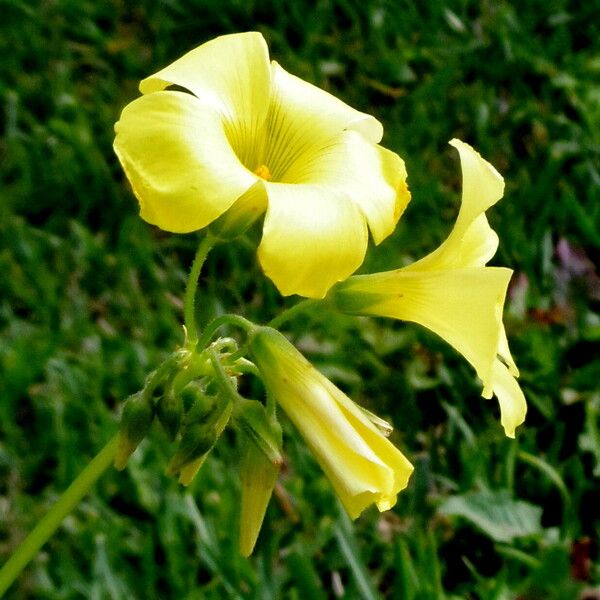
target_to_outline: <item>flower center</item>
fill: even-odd
[[[271,180],[272,179],[272,175],[269,169],[266,165],[262,164],[260,166],[255,169],[254,173],[263,179],[267,181]]]

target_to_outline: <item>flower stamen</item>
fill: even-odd
[[[262,164],[254,171],[255,174],[261,178],[267,181],[271,180],[272,179],[272,175],[269,169],[266,165]]]

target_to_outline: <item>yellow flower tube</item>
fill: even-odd
[[[320,299],[335,282],[345,279],[364,261],[369,231],[377,244],[391,233],[409,201],[404,163],[396,154],[378,145],[384,130],[374,117],[357,111],[326,92],[294,76],[270,59],[265,41],[260,33],[250,32],[222,36],[205,43],[140,83],[141,96],[125,107],[116,126],[114,148],[138,200],[142,219],[167,231],[183,233],[202,229],[233,209],[235,215],[218,224],[226,238],[265,211],[263,236],[257,253],[262,267],[283,295],[297,294]]]
[[[392,271],[352,277],[336,286],[331,293],[339,310],[353,314],[376,315],[411,321],[427,327],[453,346],[472,364],[483,383],[483,397],[490,398],[495,392],[501,408],[501,421],[507,436],[514,437],[516,427],[525,420],[526,401],[516,379],[518,371],[510,353],[502,320],[503,305],[512,271],[506,268],[485,266],[495,253],[498,245],[498,238],[487,222],[485,211],[503,196],[504,180],[491,165],[466,143],[455,139],[450,142],[459,152],[463,174],[463,189],[461,207],[453,230],[441,246],[425,257],[406,267]]]
[[[362,410],[306,360],[280,332],[263,326],[254,332],[249,341],[250,351],[268,391],[283,409],[301,434],[332,484],[336,493],[352,518],[358,517],[363,510],[374,503],[381,511],[390,509],[396,502],[398,492],[405,488],[414,468],[404,456],[382,433],[368,417],[368,413]]]

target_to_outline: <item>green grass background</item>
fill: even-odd
[[[254,555],[248,560],[237,555],[238,457],[233,437],[226,435],[188,490],[162,475],[170,452],[166,437],[156,428],[122,473],[109,471],[18,580],[6,597],[52,599],[91,598],[239,598],[556,599],[581,598],[600,581],[597,544],[600,521],[600,283],[594,269],[600,250],[600,3],[553,0],[517,2],[452,0],[431,2],[323,0],[142,1],[0,0],[0,558],[2,562],[115,430],[122,401],[181,339],[182,291],[199,235],[171,236],[143,223],[112,150],[113,126],[123,106],[137,96],[138,81],[207,39],[222,33],[258,29],[268,38],[272,56],[288,70],[335,93],[354,106],[377,116],[385,125],[384,144],[406,160],[413,200],[393,237],[371,252],[363,270],[394,268],[433,249],[450,230],[461,193],[459,163],[447,141],[456,136],[475,145],[506,177],[506,198],[488,214],[502,241],[495,263],[516,269],[505,319],[530,409],[515,442],[503,437],[495,401],[482,400],[472,369],[450,348],[424,329],[392,321],[342,318],[328,313],[290,323],[285,330],[308,357],[356,400],[396,424],[393,440],[417,466],[414,477],[393,511],[382,514],[371,508],[353,525],[341,511],[329,485],[297,434],[285,423],[286,464]],[[254,256],[258,231],[242,242],[215,250],[203,277],[200,319],[232,311],[264,323],[287,305],[260,273]]]

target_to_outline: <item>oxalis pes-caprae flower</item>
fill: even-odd
[[[416,322],[434,331],[464,355],[482,381],[484,398],[495,393],[500,402],[502,424],[511,438],[527,410],[501,320],[511,270],[485,266],[497,249],[498,239],[486,220],[485,211],[502,197],[504,186],[501,176],[471,146],[454,139],[451,143],[459,152],[463,173],[463,197],[457,221],[447,240],[435,251],[409,266],[388,272],[349,277],[362,263],[367,247],[367,227],[377,244],[391,233],[409,201],[404,163],[396,154],[379,146],[383,128],[378,121],[288,73],[275,62],[269,63],[265,41],[258,32],[222,36],[199,47],[140,83],[143,95],[125,108],[116,127],[115,149],[139,201],[141,217],[165,230],[183,233],[209,227],[210,235],[223,241],[235,238],[264,213],[263,237],[257,252],[261,266],[283,295],[294,294],[327,299],[328,305],[344,313],[390,317]],[[282,433],[276,417],[276,405],[281,407],[306,441],[350,516],[354,518],[373,503],[381,510],[392,508],[414,469],[404,455],[387,439],[392,427],[356,404],[319,372],[276,329],[246,323],[248,363],[263,382],[268,398],[266,405],[240,397],[235,386],[244,372],[236,343],[187,340],[187,354],[165,395],[178,418],[165,424],[163,399],[139,414],[156,415],[179,445],[167,470],[189,484],[226,426],[233,426],[245,442],[240,472],[242,486],[240,548],[246,556],[254,547],[281,464]],[[136,420],[124,418],[117,465],[122,468],[152,422],[149,416],[141,433]],[[139,406],[144,393],[127,403]]]
[[[265,211],[263,237],[257,252],[263,270],[283,295],[297,294],[321,299],[333,283],[345,279],[362,264],[368,244],[368,228],[377,244],[391,233],[409,201],[404,164],[398,155],[378,145],[384,129],[374,117],[355,110],[328,93],[292,75],[274,61],[270,63],[265,40],[259,32],[224,35],[202,45],[140,83],[141,96],[125,108],[116,127],[115,150],[140,203],[140,214],[146,221],[168,231],[182,233],[200,230],[230,212],[215,233],[229,233],[238,220],[251,220]]]
[[[455,139],[450,142],[459,152],[463,175],[462,203],[454,228],[441,246],[423,258],[405,267],[387,272],[354,276],[337,285],[331,294],[339,310],[352,314],[383,316],[415,322],[435,332],[463,355],[475,369],[483,384],[482,394],[486,399],[496,394],[501,408],[501,421],[507,436],[515,438],[515,428],[525,421],[526,401],[516,379],[519,373],[510,352],[502,318],[504,302],[512,271],[506,268],[486,266],[497,250],[499,240],[486,219],[485,212],[503,196],[504,181],[494,168],[466,143]]]

